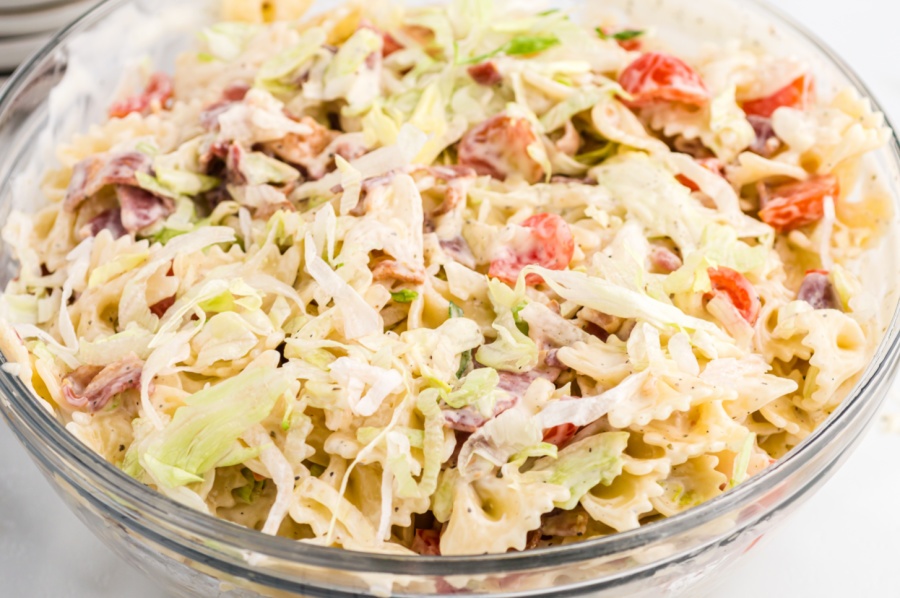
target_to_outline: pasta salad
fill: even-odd
[[[200,31],[197,49],[181,56],[172,75],[139,67],[109,107],[109,118],[58,149],[58,164],[43,179],[46,208],[11,215],[2,233],[22,268],[2,296],[2,346],[11,366],[78,439],[130,476],[199,511],[274,535],[353,550],[432,555],[496,553],[562,544],[633,529],[709,501],[770,466],[829,417],[869,362],[880,333],[874,297],[862,287],[853,265],[886,231],[891,203],[862,184],[858,162],[889,139],[883,118],[852,90],[824,93],[808,63],[743,47],[698,48],[695,56],[676,56],[650,31],[576,18],[568,10],[526,11],[502,0],[453,0],[447,4],[412,8],[385,2],[352,3],[306,18],[307,2],[224,2],[223,21]]]

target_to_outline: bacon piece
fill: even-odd
[[[529,550],[534,549],[538,547],[543,535],[540,529],[529,531],[526,537],[526,542],[524,550]]]
[[[464,166],[439,166],[427,168],[428,172],[433,175],[436,179],[446,181],[446,186],[444,200],[440,206],[431,213],[432,217],[442,216],[452,211],[458,206],[466,201],[468,190],[477,175],[474,169]]]
[[[651,251],[650,256],[651,263],[657,270],[667,274],[678,270],[683,264],[681,258],[668,248],[661,246],[654,246]]]
[[[707,159],[715,157],[712,151],[703,144],[701,140],[697,139],[688,139],[680,135],[670,142],[672,146],[677,152],[687,154],[697,160]]]
[[[309,116],[301,118],[300,123],[306,125],[311,129],[311,133],[307,135],[302,135],[295,133],[290,133],[280,140],[264,143],[262,147],[287,162],[301,166],[309,171],[309,177],[315,180],[324,176],[325,172],[318,172],[315,166],[328,146],[338,137],[339,133],[323,126]],[[335,148],[335,152],[340,153],[339,149],[343,149],[348,156],[353,154],[345,148]],[[341,154],[346,160],[348,157]]]
[[[73,171],[63,204],[65,210],[72,212],[84,201],[108,185],[128,185],[137,186],[136,172],[150,173],[152,161],[150,157],[140,152],[129,151],[103,154],[89,157],[76,164]]]
[[[526,119],[500,114],[477,125],[463,136],[458,149],[458,161],[460,165],[473,167],[480,175],[487,175],[502,181],[516,173],[520,174],[530,183],[534,184],[541,180],[545,174],[542,166],[528,154],[528,148],[539,141],[530,124]]]
[[[769,158],[779,151],[782,145],[781,141],[775,134],[770,117],[768,118],[754,115],[750,115],[746,118],[753,128],[756,135],[754,143],[750,146],[749,150],[765,158]]]
[[[580,510],[554,512],[544,517],[542,521],[541,531],[543,535],[559,537],[580,537],[586,533],[589,520],[587,513]]]
[[[815,309],[835,309],[842,310],[841,302],[835,289],[828,277],[828,273],[821,271],[808,271],[802,283],[798,292],[798,299],[807,302]]]
[[[279,203],[266,203],[254,210],[253,216],[255,219],[268,221],[273,215],[279,211],[288,212],[295,212],[296,208],[290,201],[286,200]]]
[[[102,212],[93,218],[78,231],[78,236],[82,239],[98,235],[103,230],[109,230],[112,235],[116,239],[126,234],[126,231],[122,223],[121,214],[121,209],[117,207]]]
[[[461,432],[472,433],[485,424],[490,419],[497,416],[518,404],[519,396],[513,396],[513,397],[497,401],[494,407],[493,413],[490,417],[486,417],[473,407],[469,406],[459,409],[443,410],[446,425],[450,428]]]
[[[132,233],[139,231],[165,218],[174,211],[174,202],[170,199],[157,196],[141,188],[123,185],[119,185],[116,189],[121,208],[121,221],[125,230]]]
[[[145,114],[167,108],[174,94],[172,79],[164,73],[154,73],[150,77],[146,86],[142,93],[113,102],[108,109],[108,113],[111,118],[122,118],[134,112]]]
[[[174,304],[176,300],[176,296],[172,296],[161,300],[150,307],[150,311],[155,315],[160,318],[162,318],[169,308]]]
[[[412,544],[411,549],[419,555],[434,556],[440,556],[440,532],[436,530],[426,529],[417,529],[415,533],[415,537]]]
[[[570,184],[593,185],[597,185],[596,179],[589,177],[577,177],[566,175],[553,175],[549,181],[553,184]]]
[[[422,284],[425,280],[425,274],[421,267],[411,266],[406,265],[393,260],[387,260],[377,263],[372,270],[373,278],[378,281],[385,280],[393,280],[417,284]]]
[[[496,67],[494,61],[488,61],[470,66],[467,70],[468,73],[476,83],[485,86],[494,86],[502,83],[503,77]]]
[[[395,53],[405,48],[398,40],[388,33],[382,33],[383,42],[382,51],[382,57],[386,58]]]
[[[439,241],[441,248],[457,262],[471,269],[476,267],[475,259],[470,248],[464,238],[460,236],[452,239]]]
[[[246,82],[240,81],[235,81],[230,84],[223,90],[222,94],[223,100],[235,102],[243,101],[246,95],[251,88]]]
[[[555,143],[556,149],[565,155],[572,157],[577,154],[582,145],[582,138],[570,119],[565,124],[564,134]]]
[[[112,397],[127,390],[139,387],[143,362],[132,353],[122,359],[105,367],[93,366],[82,366],[65,376],[62,383],[62,393],[67,402],[72,406],[79,409],[85,409],[89,412],[94,413],[104,408]]]
[[[496,402],[491,417],[486,417],[476,409],[471,406],[453,410],[444,410],[445,423],[452,429],[463,432],[472,433],[482,426],[490,419],[497,416],[515,406],[530,387],[533,382],[539,378],[549,379],[552,383],[558,378],[561,372],[560,368],[545,367],[534,369],[524,373],[515,373],[503,371],[498,371],[499,377],[498,388],[507,392],[510,396]]]
[[[561,373],[560,368],[550,367],[539,367],[523,373],[515,373],[504,371],[499,372],[499,378],[498,388],[502,389],[515,396],[522,397],[536,379],[546,379],[554,383]]]

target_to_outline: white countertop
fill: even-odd
[[[749,554],[711,598],[808,597],[827,598],[900,596],[900,511],[896,508],[900,489],[900,476],[893,476],[892,458],[900,458],[900,433],[888,433],[879,421],[841,470],[782,527],[768,534],[765,541]],[[5,426],[0,423],[0,539],[0,596],[71,598],[163,598],[164,594],[100,543],[62,504]],[[894,120],[900,122],[900,70],[895,66],[898,46],[896,23],[900,22],[900,3],[883,0],[778,0],[777,4],[811,29],[842,55],[870,86]],[[900,386],[895,384],[884,411],[900,414]]]

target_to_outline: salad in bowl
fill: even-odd
[[[877,298],[859,279],[859,262],[882,238],[892,214],[891,199],[866,177],[859,161],[890,138],[882,116],[853,90],[822,90],[810,65],[747,47],[710,47],[677,54],[648,31],[603,18],[588,23],[564,10],[528,11],[502,1],[456,0],[442,5],[409,8],[380,2],[346,4],[307,19],[304,2],[224,2],[222,22],[205,28],[169,74],[144,63],[127,73],[105,120],[63,145],[40,187],[47,204],[32,213],[13,212],[2,231],[21,267],[3,295],[2,346],[8,365],[74,436],[115,466],[170,498],[209,515],[300,542],[397,555],[472,555],[559,545],[632,530],[711,500],[758,474],[803,441],[835,410],[868,365],[884,329]]]

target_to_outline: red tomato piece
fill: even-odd
[[[173,96],[174,92],[172,80],[169,76],[163,73],[155,73],[149,77],[147,85],[141,94],[113,102],[108,111],[110,118],[122,118],[134,112],[145,113],[155,107],[165,108]]]
[[[555,445],[560,448],[567,444],[575,435],[579,428],[573,424],[562,424],[560,425],[546,429],[543,434],[543,441]]]
[[[643,55],[628,66],[620,75],[619,82],[622,86],[633,98],[630,104],[634,106],[641,106],[657,102],[677,102],[701,106],[709,102],[711,94],[700,76],[689,66],[678,58],[667,54],[654,52]]]
[[[528,230],[528,234],[517,238],[512,246],[504,247],[490,264],[489,275],[511,285],[515,284],[522,269],[529,265],[537,265],[552,270],[565,270],[573,257],[574,251],[574,238],[568,224],[558,215],[540,212],[524,221],[521,226]],[[526,283],[530,286],[535,286],[543,282],[538,274],[529,274],[526,278]]]
[[[697,163],[704,168],[722,177],[724,170],[724,166],[720,160],[716,158],[701,158],[696,160]],[[683,174],[680,174],[675,177],[681,184],[687,187],[693,192],[700,191],[699,186],[693,181]]]
[[[784,233],[811,224],[820,220],[824,217],[824,201],[827,196],[835,200],[840,196],[840,185],[838,179],[832,175],[825,175],[811,178],[807,180],[788,184],[777,187],[771,191],[763,209],[759,213],[760,219],[774,228],[777,232]]]
[[[716,268],[709,268],[708,273],[712,286],[712,291],[706,295],[707,299],[717,296],[724,296],[738,311],[745,320],[752,325],[756,323],[761,307],[761,301],[752,284],[740,273],[730,268],[722,266]]]
[[[802,109],[810,102],[813,92],[813,84],[812,80],[803,75],[770,96],[747,101],[743,105],[743,109],[746,115],[770,118],[777,109],[783,107],[797,108]]]
[[[539,141],[528,120],[500,114],[477,125],[466,133],[460,142],[458,150],[458,164],[473,168],[479,175],[487,175],[502,181],[516,173],[521,174],[529,183],[534,184],[544,178],[545,174],[542,166],[535,161],[528,153],[528,147]]]

